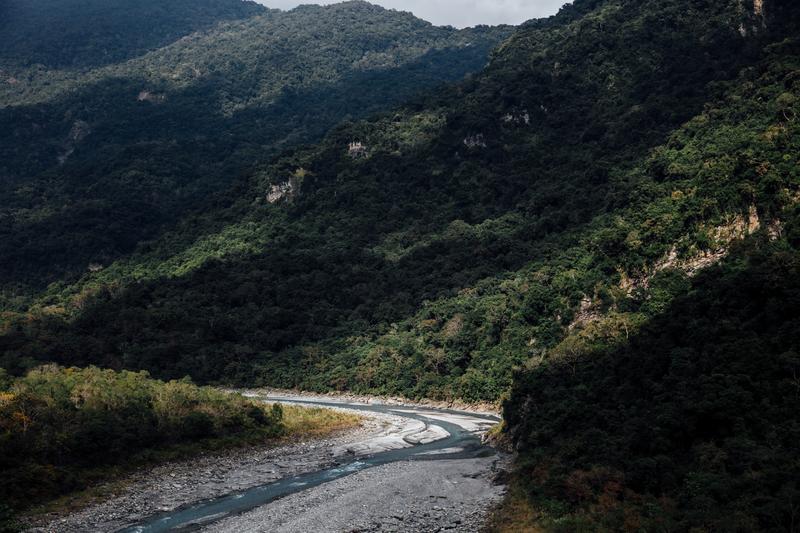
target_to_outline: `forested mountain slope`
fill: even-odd
[[[7,70],[0,84],[0,270],[1,290],[11,308],[24,306],[27,298],[53,281],[74,279],[93,265],[104,266],[133,250],[141,240],[153,238],[191,212],[229,201],[217,196],[279,151],[318,138],[344,118],[365,116],[406,99],[419,91],[483,68],[490,50],[509,33],[504,27],[458,30],[437,27],[408,15],[357,1],[326,7],[306,6],[287,12],[257,10],[247,18],[219,23],[140,55],[138,45],[115,34],[115,42],[133,57],[102,66],[16,65],[0,58],[0,68]],[[105,49],[94,32],[114,30],[111,22],[96,27],[79,18],[62,20],[65,34],[49,36],[68,43],[87,41],[98,46],[88,55],[101,56]],[[177,3],[163,12],[155,7],[149,21],[131,20],[130,35],[143,35],[134,24],[180,29],[171,19]],[[31,38],[15,47],[14,58],[35,60],[38,40]],[[127,25],[127,11],[108,6],[104,16]],[[93,5],[79,5],[70,12],[81,13]],[[228,12],[224,1],[214,8]]]
[[[785,227],[787,239],[770,240],[764,233],[737,247],[726,261],[697,275],[686,294],[678,297],[637,332],[616,333],[599,321],[579,339],[563,341],[548,359],[518,375],[512,393],[505,403],[506,422],[519,455],[511,497],[498,530],[519,531],[525,525],[556,531],[596,530],[725,531],[791,531],[796,521],[796,502],[799,495],[800,382],[800,213],[795,205]]]
[[[792,73],[796,13],[790,3],[773,2],[756,8],[739,2],[640,1],[577,2],[552,19],[526,24],[496,51],[491,65],[477,77],[369,121],[346,124],[331,132],[319,145],[289,152],[252,170],[234,205],[193,218],[162,238],[139,247],[138,253],[72,285],[51,287],[29,314],[7,314],[6,355],[18,362],[20,356],[151,369],[163,376],[190,374],[201,379],[486,400],[497,399],[510,385],[514,366],[543,359],[564,340],[601,317],[603,335],[633,330],[687,289],[688,266],[681,274],[666,266],[701,264],[705,253],[714,261],[731,242],[768,225],[788,203],[796,184],[793,144],[794,85],[780,80]],[[675,148],[695,140],[697,129],[710,136],[692,151]],[[354,139],[364,144],[364,152],[348,153]]]
[[[208,28],[222,21],[243,19],[268,11],[260,4],[238,0],[173,0],[168,2],[111,0],[4,0],[0,6],[0,66],[5,67],[89,67],[114,63],[169,44],[193,32]]]
[[[474,77],[415,98],[392,111],[338,125],[316,144],[248,157],[233,188],[111,264],[7,303],[0,324],[0,365],[17,374],[38,360],[147,369],[164,378],[189,374],[204,381],[494,401],[505,398],[506,436],[521,454],[513,498],[497,525],[518,532],[523,525],[551,530],[787,530],[795,526],[798,495],[798,263],[800,259],[800,7],[790,0],[578,0],[551,19],[526,23],[494,51],[490,65]],[[224,93],[222,111],[249,105],[247,94]],[[41,250],[30,229],[28,251]],[[27,98],[50,98],[37,88]]]

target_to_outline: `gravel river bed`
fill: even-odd
[[[167,464],[134,474],[124,488],[110,499],[67,516],[45,516],[30,524],[29,531],[50,532],[122,531],[143,532],[193,530],[235,532],[351,532],[480,531],[490,508],[501,498],[505,488],[496,482],[508,459],[480,443],[481,435],[496,422],[492,415],[408,405],[383,405],[300,395],[265,396],[255,391],[246,395],[271,402],[311,403],[331,408],[356,411],[365,418],[361,427],[333,437],[268,448],[250,448]]]

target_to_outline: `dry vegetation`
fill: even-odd
[[[193,457],[201,453],[216,452],[236,447],[274,445],[300,438],[319,438],[360,424],[360,416],[330,409],[265,404],[209,387],[199,387],[186,380],[164,382],[152,379],[146,372],[118,372],[91,367],[83,369],[49,365],[32,370],[25,377],[13,378],[0,371],[0,532],[4,526],[4,519],[18,511],[38,506],[45,510],[72,508],[102,497],[135,469],[169,461]]]
[[[283,412],[287,438],[304,437],[324,437],[343,430],[359,426],[363,417],[353,413],[326,408],[294,406],[283,405]]]

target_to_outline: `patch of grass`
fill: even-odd
[[[327,436],[333,433],[358,426],[364,418],[355,414],[327,408],[313,407],[305,407],[289,405],[282,405],[284,415],[283,420],[287,437],[313,437],[318,438]]]
[[[540,525],[541,514],[535,510],[526,496],[523,488],[518,481],[512,479],[509,485],[508,491],[504,499],[495,509],[491,516],[484,533],[539,533],[546,530]]]
[[[513,447],[506,429],[507,427],[505,421],[502,420],[490,428],[486,433],[486,441],[494,447],[508,452],[512,451]]]

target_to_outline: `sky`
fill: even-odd
[[[368,0],[385,7],[414,13],[417,17],[427,20],[437,25],[450,25],[461,28],[481,24],[519,24],[532,18],[545,17],[556,13],[567,0]],[[271,8],[290,9],[300,4],[310,4],[314,3],[327,4],[337,2],[321,0],[257,0]]]

